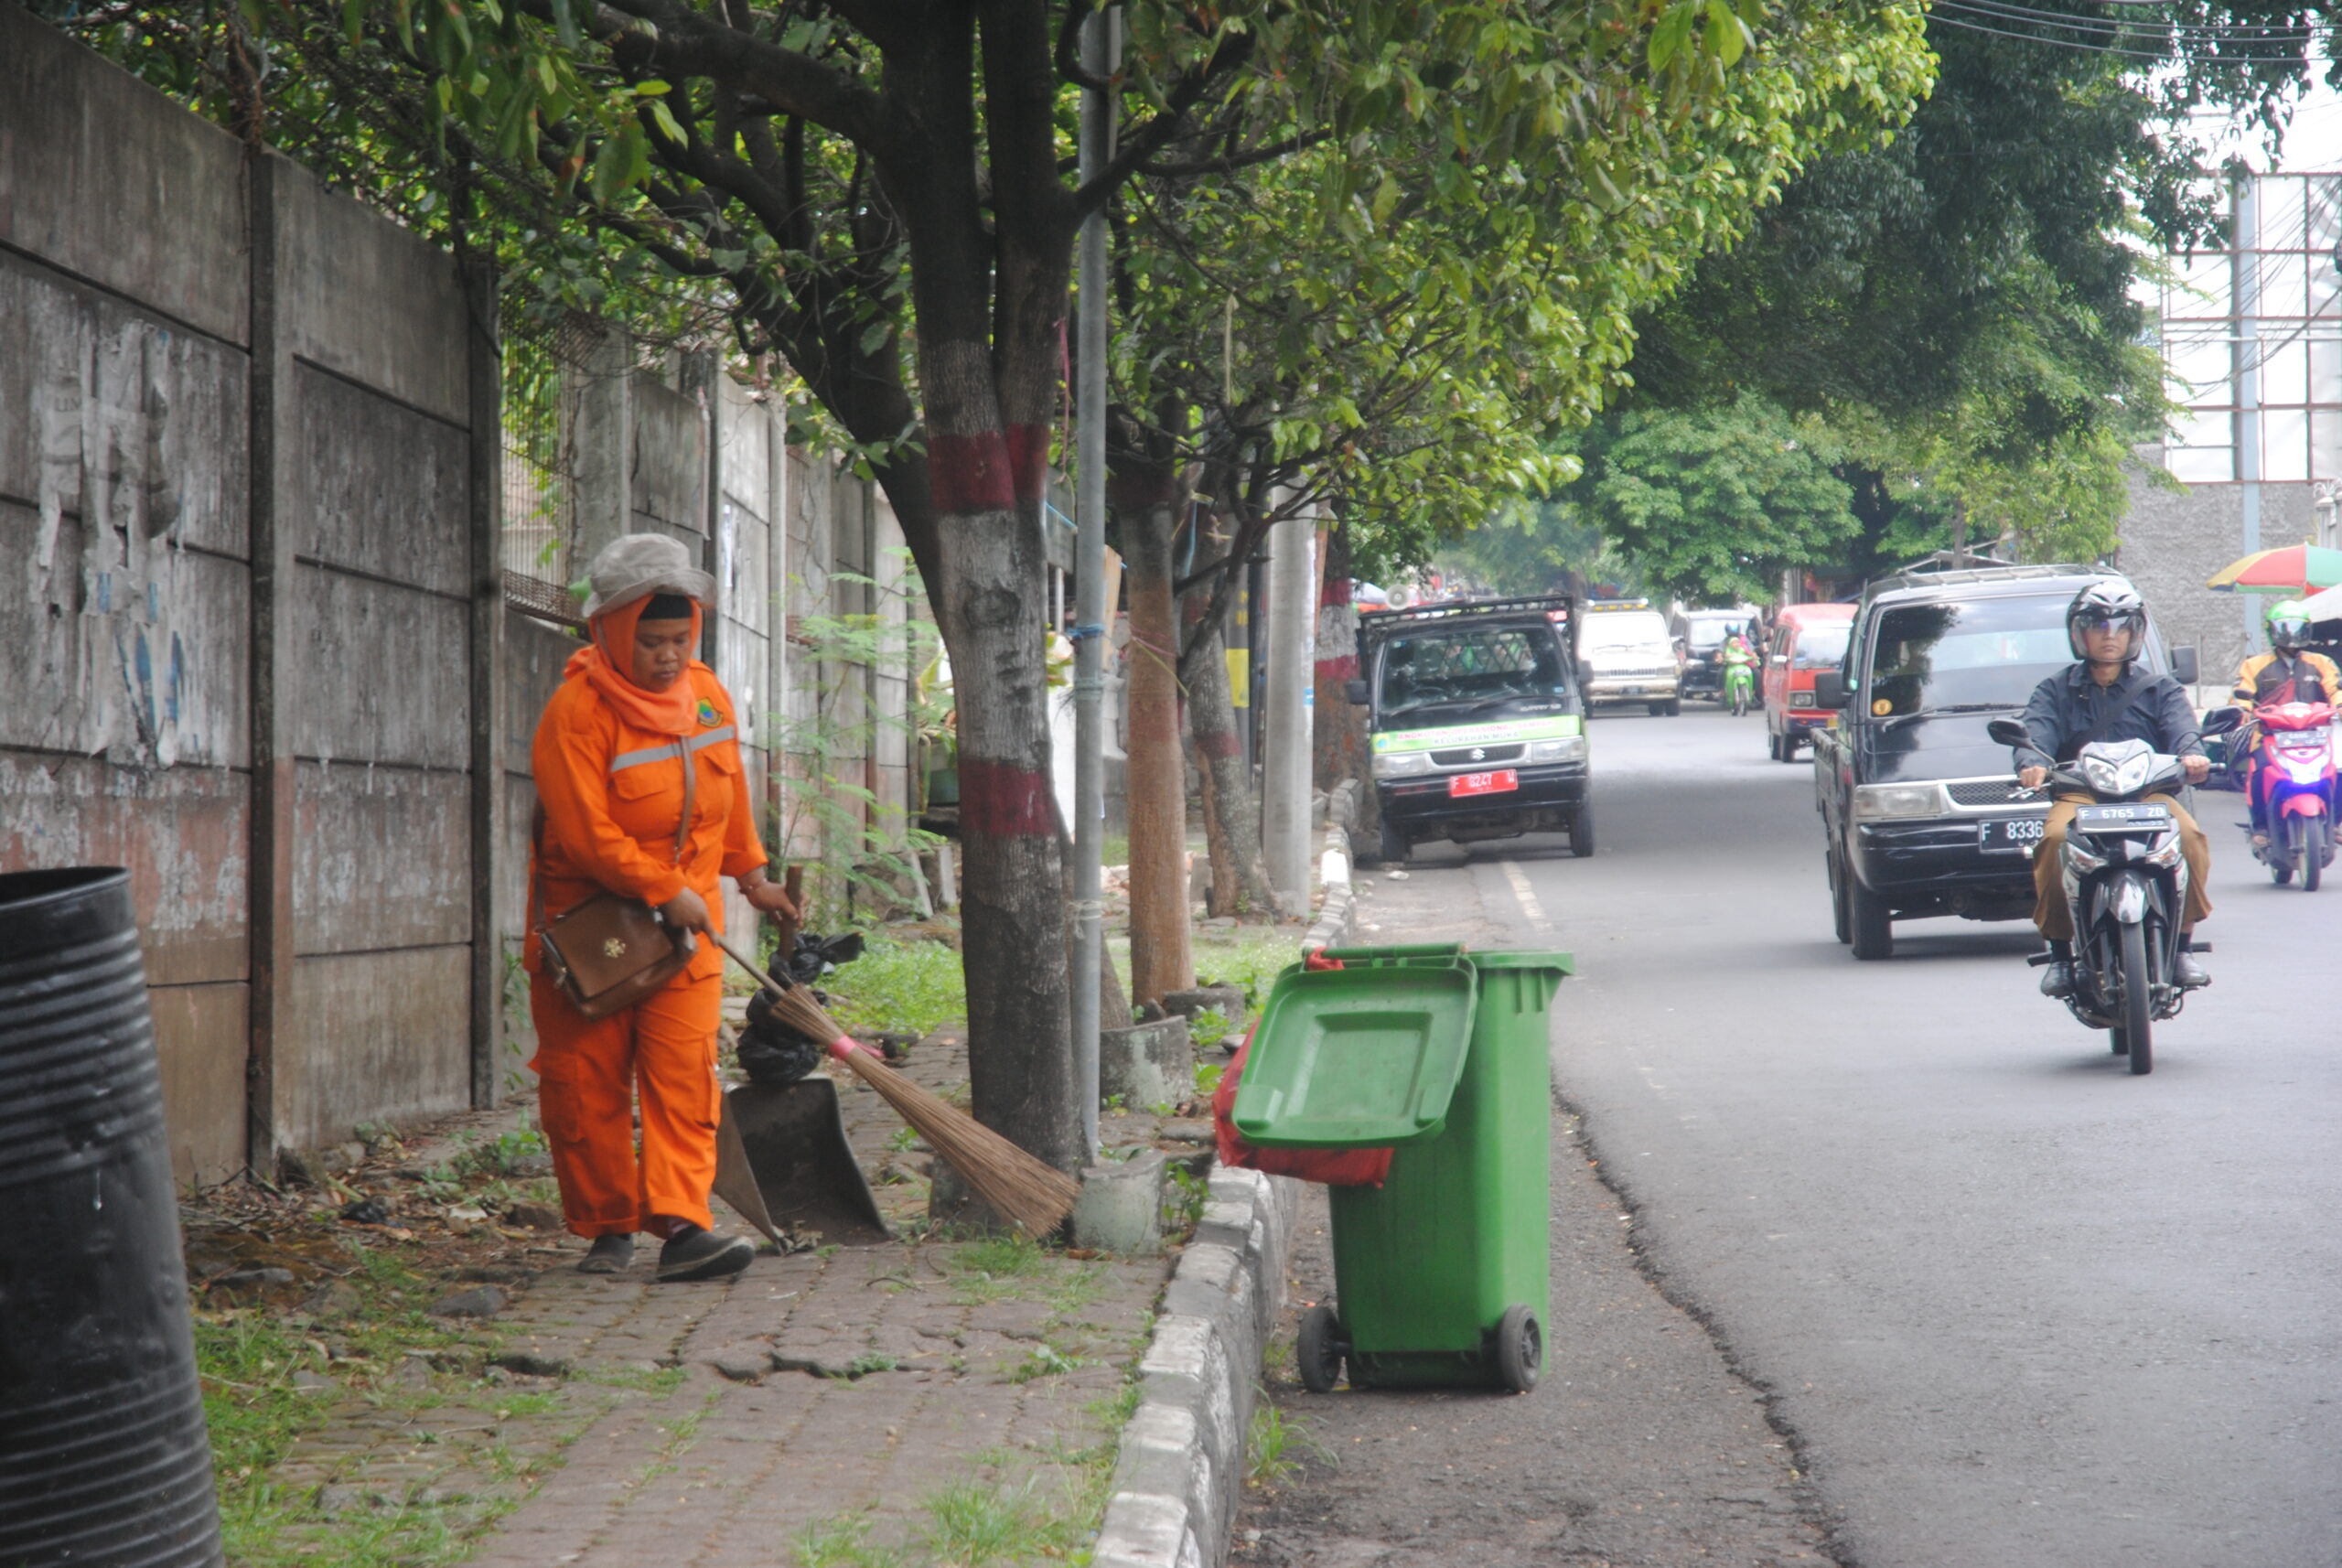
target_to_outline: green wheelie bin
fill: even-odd
[[[1550,1303],[1549,1217],[1552,1119],[1547,1018],[1552,994],[1573,966],[1569,954],[1519,951],[1472,952],[1454,944],[1333,950],[1342,970],[1287,969],[1277,981],[1256,1032],[1232,1112],[1238,1133],[1261,1147],[1394,1147],[1385,1184],[1329,1189],[1337,1305],[1314,1306],[1302,1321],[1296,1360],[1305,1387],[1323,1393],[1347,1376],[1353,1388],[1488,1384],[1526,1392],[1538,1380]]]

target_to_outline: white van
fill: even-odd
[[[1643,599],[1593,602],[1585,607],[1576,627],[1575,650],[1584,701],[1590,709],[1605,704],[1643,703],[1654,717],[1680,714],[1681,666],[1678,649],[1665,617]]]

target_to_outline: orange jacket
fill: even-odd
[[[568,678],[550,700],[535,734],[532,758],[545,826],[532,855],[532,890],[543,918],[550,919],[603,889],[661,905],[687,886],[706,900],[714,929],[724,929],[718,877],[744,875],[769,859],[755,826],[731,701],[710,667],[694,660],[686,675],[698,699],[699,731],[682,738],[639,729],[621,718],[582,676]],[[690,755],[692,828],[679,865],[674,852],[685,799],[684,749]],[[722,954],[704,941],[686,972],[693,980],[722,971]],[[533,972],[541,962],[533,940],[525,945],[524,964]]]

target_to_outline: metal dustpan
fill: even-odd
[[[714,1192],[758,1230],[780,1243],[786,1231],[800,1238],[815,1232],[824,1243],[853,1246],[879,1244],[893,1240],[844,1134],[835,1083],[815,1075],[783,1087],[746,1083],[726,1092],[718,1136]]]

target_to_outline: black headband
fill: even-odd
[[[639,618],[642,620],[663,620],[690,619],[693,614],[694,603],[690,597],[680,594],[660,593],[651,596]]]

